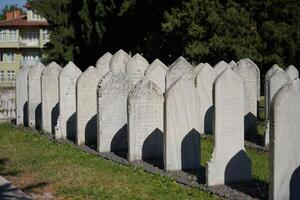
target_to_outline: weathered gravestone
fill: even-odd
[[[147,69],[145,73],[145,76],[150,80],[157,85],[161,92],[164,93],[165,91],[165,81],[166,73],[168,69],[166,65],[161,62],[160,60],[156,59],[150,64],[150,65]]]
[[[213,119],[213,84],[215,80],[216,77],[214,69],[208,64],[206,62],[201,69],[199,71],[196,78],[196,85],[198,92],[200,96],[200,103],[199,101],[200,107],[200,113],[202,121],[200,121],[201,125],[202,129],[201,127],[200,133],[212,133]]]
[[[149,79],[145,78],[143,80],[136,84],[135,88],[129,93],[128,104],[128,112],[129,116],[128,121],[128,140],[129,146],[128,157],[128,161],[143,160],[163,159],[163,127],[164,119],[163,114],[164,98],[162,93],[158,87],[152,82]]]
[[[130,56],[125,52],[122,49],[118,51],[111,57],[110,61],[109,66],[110,71],[117,73],[121,72],[125,73],[126,64],[130,58]]]
[[[245,114],[244,119],[245,137],[250,138],[256,135],[257,115],[257,103],[259,98],[258,95],[260,75],[258,67],[249,59],[242,59],[237,63],[237,67],[234,68],[234,71],[239,75],[243,82],[244,88],[244,110]]]
[[[77,111],[76,115],[77,121],[76,119],[77,129],[77,136],[76,141],[78,145],[87,144],[96,145],[97,141],[97,92],[98,84],[102,77],[100,71],[92,66],[88,67],[80,76],[77,81]]]
[[[231,68],[231,66],[227,63],[225,61],[221,61],[215,65],[214,68],[215,69],[216,77],[217,77],[224,71],[228,68]]]
[[[184,75],[184,74],[193,72],[193,70],[194,70],[192,66],[185,58],[181,57],[179,57],[169,68],[166,74],[166,90],[179,79]]]
[[[116,152],[118,153],[126,151],[128,149],[127,136],[127,100],[129,91],[133,88],[131,82],[125,73],[120,73],[114,74],[112,71],[103,78],[99,84],[98,93],[98,127],[97,148],[99,152]]]
[[[270,108],[274,95],[278,92],[280,88],[290,80],[288,75],[287,74],[284,70],[280,69],[281,70],[275,70],[273,74],[269,77],[268,88],[269,92],[268,93],[268,107]],[[265,145],[269,145],[269,137],[270,129],[269,120],[267,124],[267,129],[265,135]],[[270,110],[269,111],[270,113]]]
[[[74,141],[76,140],[76,83],[78,78],[82,73],[80,69],[73,63],[69,62],[62,70],[59,76],[59,116],[58,121],[55,132],[55,138],[58,139],[63,138],[68,139]]]
[[[295,79],[299,78],[299,72],[295,66],[291,65],[287,67],[286,70],[285,70],[291,80],[295,80]]]
[[[112,57],[112,54],[108,52],[106,53],[102,56],[100,57],[96,63],[96,67],[102,76],[103,76],[107,73],[108,73],[110,69],[109,68],[109,64]]]
[[[202,67],[206,64],[208,63],[199,63],[198,65],[194,67],[194,70],[195,74],[199,74],[198,73]]]
[[[54,134],[55,130],[55,126],[57,122],[59,114],[59,84],[58,79],[59,75],[62,70],[61,66],[54,62],[51,62],[44,70],[41,75],[41,89],[42,111],[42,130],[45,132]]]
[[[297,80],[290,81],[281,88],[275,96],[270,108],[271,109],[270,116],[271,129],[270,134],[270,174],[269,181],[270,179],[269,198],[271,200],[281,200],[285,199],[294,200],[300,200],[300,150],[299,152],[300,136],[299,132],[300,126],[299,122],[300,116],[300,82],[298,78]]]
[[[145,73],[146,70],[149,65],[148,61],[142,56],[139,54],[135,54],[132,58],[131,57],[127,63],[125,70],[127,75],[134,86],[137,82],[139,82],[144,77]]]
[[[30,69],[28,73],[28,113],[29,127],[39,129],[41,128],[42,109],[41,92],[41,75],[45,67],[42,63],[39,62]]]
[[[246,181],[251,181],[251,161],[247,156],[244,147],[244,93],[243,82],[239,76],[229,68],[220,75],[216,80],[214,86],[214,107],[215,105],[214,129],[213,133],[214,137],[214,143],[215,145],[213,154],[211,159],[207,166],[207,182],[208,186],[227,184]]]
[[[232,68],[233,69],[237,67],[237,63],[233,60],[231,60],[230,63],[228,63]]]
[[[21,69],[17,74],[16,77],[16,123],[17,125],[21,125],[28,126],[28,73],[31,66],[24,65]]]
[[[15,88],[2,88],[4,89],[0,89],[0,120],[3,119],[5,119],[6,120],[15,118],[15,97],[16,93]]]
[[[199,95],[194,83],[194,75],[185,74],[168,89],[165,94],[165,124],[165,137],[164,168],[168,171],[179,170],[200,169],[200,136],[199,132],[201,129],[201,125],[199,122],[201,121],[199,99]]]

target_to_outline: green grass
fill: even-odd
[[[138,168],[123,166],[116,163],[105,160],[98,157],[81,151],[70,145],[60,144],[50,141],[42,135],[34,134],[25,129],[18,129],[14,128],[9,124],[0,124],[0,175],[4,176],[26,192],[35,193],[51,192],[57,197],[64,199],[219,199],[215,196],[196,189],[188,188],[178,184],[170,178],[149,174]]]

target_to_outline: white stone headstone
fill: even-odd
[[[45,67],[42,63],[39,62],[30,69],[28,73],[28,113],[29,127],[37,129],[41,128],[42,113],[41,88],[41,75]]]
[[[16,77],[16,123],[17,125],[21,125],[28,126],[28,73],[31,66],[30,66],[24,65],[17,74]]]
[[[181,57],[179,57],[169,68],[166,74],[166,90],[173,84],[178,80],[184,75],[187,73],[192,74],[194,73],[194,70],[192,66],[185,58]]]
[[[232,60],[228,63],[233,69],[237,67],[237,63],[233,60]]]
[[[270,108],[273,98],[280,88],[290,80],[288,74],[283,70],[275,70],[273,74],[269,77],[268,88],[269,89],[268,98],[269,101],[268,106]],[[267,129],[265,135],[265,144],[266,146],[269,145],[270,137],[269,139],[270,129],[269,120],[267,124]],[[269,112],[269,117],[270,115],[270,110]]]
[[[217,77],[224,71],[228,68],[231,68],[231,66],[227,63],[225,61],[221,61],[215,65],[214,68],[216,73],[216,77]]]
[[[41,75],[41,88],[42,110],[42,130],[45,132],[54,134],[55,130],[55,126],[57,122],[59,114],[59,83],[58,79],[59,75],[62,70],[61,66],[54,62],[51,62],[44,70]]]
[[[299,78],[299,72],[295,66],[291,65],[287,67],[285,71],[286,71],[286,72],[290,78],[291,80],[295,80],[295,79]]]
[[[97,141],[97,91],[98,85],[102,77],[102,75],[99,70],[91,66],[85,70],[79,77],[77,81],[77,112],[76,116],[77,120],[76,119],[77,129],[77,135],[76,139],[77,145],[88,144],[92,145],[96,145]]]
[[[245,111],[244,121],[245,135],[248,137],[255,136],[256,134],[257,116],[257,106],[258,108],[257,102],[259,98],[258,95],[260,75],[259,74],[259,70],[257,66],[249,59],[242,59],[237,63],[237,67],[234,68],[234,71],[239,75],[243,82],[244,88],[244,113]]]
[[[58,139],[62,138],[71,140],[76,141],[76,83],[78,78],[82,72],[73,62],[69,62],[62,70],[59,76],[59,117],[55,132],[55,138]]]
[[[194,78],[186,75],[184,75],[178,80],[166,91],[165,96],[165,139],[164,166],[167,171],[194,169],[200,168],[200,136],[199,132],[201,128],[200,120],[200,114],[199,95],[194,83]]]
[[[201,128],[200,133],[212,133],[213,119],[213,84],[215,80],[216,76],[214,69],[210,65],[206,63],[199,71],[196,78],[196,85],[198,92],[200,96],[200,103],[199,101],[200,107],[200,113],[202,121],[200,122],[201,124]]]
[[[296,200],[300,199],[300,194],[299,190],[300,186],[300,150],[299,152],[300,136],[299,132],[300,126],[299,122],[300,116],[300,81],[298,79],[290,81],[281,88],[275,96],[270,109],[270,121],[271,125],[270,138],[270,177],[269,199],[274,200],[281,200],[285,199]]]
[[[133,85],[137,84],[145,75],[145,72],[147,68],[149,65],[148,61],[142,56],[140,54],[136,54],[131,58],[129,60],[126,66],[126,70],[125,70],[127,75],[131,81]]]
[[[103,78],[99,84],[98,93],[98,126],[97,149],[100,152],[120,152],[128,150],[127,135],[127,123],[128,119],[127,112],[127,100],[129,91],[133,88],[131,82],[125,73],[120,73],[114,74],[112,71]]]
[[[109,67],[110,71],[117,73],[121,72],[125,73],[126,64],[130,58],[130,57],[126,52],[121,49],[115,53],[111,58],[110,60]]]
[[[246,154],[244,147],[244,89],[242,79],[230,68],[224,71],[216,80],[214,86],[214,100],[215,112],[213,137],[214,135],[214,151],[211,159],[207,165],[207,182],[208,186],[227,184],[247,181],[251,181],[251,161]]]
[[[163,129],[164,118],[163,113],[164,103],[164,99],[163,95],[158,87],[152,82],[149,79],[145,78],[143,80],[136,84],[135,88],[129,93],[128,104],[128,112],[129,116],[128,121],[128,141],[129,145],[128,154],[128,161],[143,160],[151,160],[161,158],[163,158],[163,140],[164,136],[163,132],[164,128]]]
[[[194,67],[194,71],[196,75],[204,65],[208,63],[199,63],[198,65]]]
[[[167,66],[158,59],[155,59],[149,66],[146,71],[145,74],[146,77],[157,85],[161,92],[164,93],[165,91],[165,83],[166,73],[168,69]]]
[[[108,73],[110,69],[109,68],[109,64],[112,57],[112,54],[108,52],[106,53],[98,59],[96,63],[96,67],[103,77],[106,73]]]

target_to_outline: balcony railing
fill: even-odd
[[[39,47],[39,41],[37,40],[32,41],[20,40],[19,43],[20,47]]]
[[[5,78],[0,78],[0,88],[7,87],[15,87],[15,78],[9,78],[11,79]]]
[[[24,59],[20,61],[20,65],[21,67],[25,65],[29,65],[32,66],[36,64],[37,64],[37,62],[41,61],[39,59],[35,59],[25,60]]]

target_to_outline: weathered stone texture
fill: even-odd
[[[163,126],[164,120],[163,113],[164,99],[163,95],[158,87],[152,82],[146,78],[136,84],[134,89],[130,92],[128,100],[129,125],[128,134],[128,140],[129,146],[128,157],[129,161],[142,160],[151,160],[161,158],[163,158]]]
[[[96,65],[97,70],[99,71],[102,76],[103,76],[107,73],[108,73],[110,69],[109,68],[109,64],[112,57],[112,54],[108,52],[106,53],[97,60]]]
[[[231,66],[227,63],[225,61],[221,61],[215,65],[214,68],[216,73],[216,77],[217,77],[224,71],[228,68],[231,68]]]
[[[102,77],[101,72],[92,66],[88,67],[80,76],[77,81],[77,115],[76,113],[77,134],[76,141],[78,145],[87,144],[92,145],[96,145],[97,141],[97,91],[98,85]]]
[[[21,69],[17,74],[16,77],[16,123],[17,125],[21,125],[28,126],[28,81],[28,73],[31,66],[24,65]]]
[[[15,118],[15,111],[16,113],[15,107],[16,101],[15,103],[16,98],[15,97],[16,93],[15,88],[2,88],[4,89],[0,89],[0,119],[11,119]]]
[[[214,129],[213,133],[214,137],[214,151],[211,159],[207,166],[207,183],[209,186],[234,183],[251,180],[251,161],[247,156],[244,147],[244,93],[243,82],[239,76],[229,68],[220,75],[216,80],[214,86],[214,107],[215,105]]]
[[[270,179],[269,200],[281,200],[285,199],[296,200],[300,199],[300,194],[299,190],[300,186],[300,150],[299,152],[300,136],[299,132],[300,126],[299,122],[300,116],[300,82],[299,79],[290,81],[281,88],[275,96],[270,108],[270,121],[271,125],[270,138],[270,174],[269,181]]]
[[[42,104],[41,97],[41,75],[45,67],[42,63],[38,63],[30,69],[28,75],[28,113],[29,127],[39,129],[41,128],[41,126],[42,110],[41,112],[42,107],[41,102]]]
[[[130,58],[130,56],[125,52],[122,49],[118,51],[111,57],[110,61],[109,66],[110,71],[117,73],[121,72],[125,73],[126,64]]]
[[[126,73],[133,85],[137,84],[145,75],[145,72],[147,68],[149,65],[148,61],[142,56],[139,54],[135,54],[132,58],[128,59],[130,60],[128,61],[125,69]]]
[[[146,77],[157,85],[161,92],[164,93],[165,91],[165,83],[166,73],[168,69],[166,65],[159,60],[157,59],[155,59],[149,66],[146,71],[145,74]]]
[[[132,87],[131,82],[125,73],[119,73],[115,74],[112,72],[110,72],[102,79],[99,85],[98,92],[98,126],[97,149],[100,152],[116,152],[125,151],[128,149],[127,136],[127,120],[128,122],[127,113],[127,102],[128,94]]]
[[[192,74],[194,73],[194,70],[192,66],[185,58],[181,57],[179,57],[169,68],[166,74],[166,90],[173,84],[178,80],[184,75],[187,73]]]
[[[237,67],[237,63],[233,60],[232,60],[228,63],[232,68],[233,69]]]
[[[291,80],[295,80],[295,79],[299,78],[299,72],[295,66],[291,65],[287,67],[286,70],[285,70]]]
[[[45,132],[54,134],[55,130],[55,126],[57,122],[59,113],[59,83],[58,79],[59,75],[62,70],[61,66],[54,62],[51,62],[44,70],[41,75],[41,89],[42,111],[42,130]]]
[[[69,62],[62,70],[59,76],[59,117],[55,132],[55,138],[57,139],[64,138],[69,139],[75,141],[76,137],[76,83],[78,78],[82,73],[78,67],[73,63]]]
[[[199,95],[194,83],[194,78],[184,75],[167,90],[165,96],[166,105],[165,112],[165,141],[164,164],[165,170],[169,171],[187,169],[195,169],[200,168],[200,136],[199,131],[201,130],[200,117]]]
[[[200,113],[202,121],[200,122],[201,124],[201,128],[200,133],[212,133],[213,119],[213,84],[215,80],[216,76],[214,69],[208,64],[207,63],[203,65],[203,66],[199,71],[196,78],[196,85],[198,92],[200,96],[200,103],[199,101],[200,107]]]

